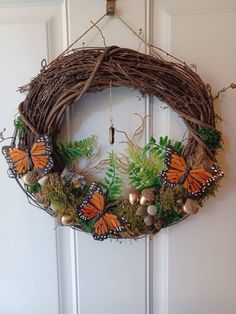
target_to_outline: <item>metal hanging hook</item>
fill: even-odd
[[[107,0],[106,10],[106,14],[111,16],[115,14],[115,0]]]

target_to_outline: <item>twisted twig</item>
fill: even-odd
[[[44,66],[40,74],[22,90],[28,89],[28,94],[25,101],[20,105],[19,110],[22,117],[29,129],[26,142],[32,141],[35,135],[46,133],[52,136],[56,135],[60,127],[66,108],[76,102],[80,101],[86,93],[96,92],[108,88],[111,81],[113,86],[121,86],[139,90],[141,94],[155,96],[166,103],[182,118],[190,132],[188,146],[186,151],[190,156],[194,155],[199,145],[203,148],[203,152],[210,160],[215,161],[215,152],[209,149],[198,136],[199,127],[215,128],[215,116],[212,97],[210,89],[192,69],[182,62],[168,62],[156,56],[143,54],[134,50],[112,46],[100,48],[79,48],[60,56],[50,64]]]

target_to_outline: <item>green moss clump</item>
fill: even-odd
[[[127,232],[129,235],[128,237],[132,236],[133,237],[138,237],[147,234],[154,234],[159,231],[156,227],[155,225],[160,222],[159,221],[159,217],[158,216],[154,217],[154,224],[151,226],[146,226],[144,222],[144,218],[145,217],[136,215],[136,212],[139,206],[140,205],[131,205],[128,200],[125,200],[113,210],[114,214],[118,215],[123,217],[128,221],[129,225]]]
[[[146,225],[145,225],[142,217],[136,215],[136,210],[137,212],[138,205],[131,205],[128,200],[125,200],[114,210],[115,214],[119,216],[123,216],[128,222],[130,224],[129,228],[133,234],[138,235],[142,234],[146,232]]]
[[[186,199],[183,187],[179,185],[177,185],[173,188],[169,188],[169,187],[162,190],[160,197],[160,204],[164,211],[170,210],[168,211],[174,211],[178,212],[182,211],[182,206]]]
[[[47,183],[42,188],[42,193],[45,198],[45,200],[55,205],[56,209],[56,216],[59,216],[64,214],[65,213],[71,214],[74,211],[82,196],[82,194],[80,190],[79,189],[75,189],[69,185],[63,185],[63,184],[60,178],[59,174],[55,173],[48,175],[49,179]]]
[[[212,128],[201,127],[200,129],[199,127],[198,133],[200,137],[203,141],[210,149],[214,150],[218,149],[222,147],[222,139],[221,135],[216,129]]]

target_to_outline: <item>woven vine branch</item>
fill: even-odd
[[[48,134],[54,137],[58,132],[66,110],[72,104],[81,100],[85,94],[101,91],[109,87],[110,83],[115,87],[125,87],[139,91],[143,95],[149,95],[154,96],[163,101],[174,111],[175,111],[184,122],[189,131],[188,145],[185,154],[191,158],[200,149],[202,153],[201,159],[206,157],[211,161],[215,161],[215,151],[209,149],[199,136],[198,131],[199,127],[215,128],[215,117],[213,105],[213,98],[210,89],[192,69],[183,63],[168,62],[155,56],[148,55],[129,49],[112,46],[105,48],[91,48],[75,49],[66,55],[61,56],[42,68],[41,73],[27,85],[19,89],[23,92],[27,91],[28,95],[19,107],[20,115],[30,130],[22,140],[31,143],[37,134]]]
[[[26,194],[30,203],[44,210],[59,221],[59,223],[88,233],[92,233],[95,239],[103,240],[108,237],[117,238],[135,238],[157,233],[160,229],[174,224],[197,212],[208,192],[212,194],[217,187],[214,183],[223,176],[216,162],[216,150],[221,147],[221,134],[216,128],[216,117],[213,101],[229,88],[235,88],[235,83],[223,89],[213,98],[210,86],[205,84],[196,72],[185,63],[166,53],[174,62],[164,60],[156,54],[148,55],[131,49],[112,46],[99,48],[80,48],[67,50],[48,64],[43,59],[41,72],[28,84],[20,88],[20,92],[28,93],[25,99],[19,106],[20,117],[14,121],[15,127],[11,146],[3,147],[3,153],[9,165],[9,171]],[[180,142],[173,143],[166,135],[158,141],[151,136],[149,143],[142,148],[137,143],[144,130],[144,118],[140,117],[142,121],[131,140],[124,131],[115,130],[124,134],[128,143],[127,156],[121,154],[125,159],[117,157],[114,152],[110,153],[107,170],[103,182],[88,184],[92,175],[90,171],[98,153],[93,155],[93,137],[71,143],[59,143],[57,139],[67,108],[81,101],[86,94],[99,92],[110,87],[125,87],[139,92],[141,95],[155,97],[162,101],[181,118],[188,130],[188,141],[186,147]],[[31,149],[41,136],[41,141],[50,141],[49,148],[39,148],[38,158],[40,162],[48,158],[45,172],[40,172],[32,160]],[[94,192],[95,198],[104,198],[99,205],[103,207],[100,214],[91,218],[83,217],[83,209]],[[179,164],[183,165],[182,174],[175,184],[168,184],[167,168],[170,164],[170,156],[175,154],[177,169]],[[96,227],[97,221],[107,214],[112,220],[116,214],[118,220],[110,222],[112,232],[104,232],[98,239]],[[122,185],[120,173],[127,174],[131,185],[128,199],[122,197]],[[87,164],[90,168],[75,170],[71,165],[78,156],[88,157]],[[203,172],[202,176],[195,178],[195,184],[183,185],[196,169]],[[13,159],[17,151],[21,155],[15,164]],[[0,135],[0,142],[4,140],[3,131]],[[30,165],[18,167],[21,162]],[[191,192],[194,185],[197,193]],[[132,169],[130,160],[136,165]],[[174,175],[170,168],[170,179]],[[68,222],[62,221],[67,216]],[[70,164],[65,163],[68,159]],[[161,49],[151,46],[154,49]],[[175,215],[170,217],[170,213]]]

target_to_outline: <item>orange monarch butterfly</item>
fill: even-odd
[[[38,136],[32,146],[30,150],[28,149],[22,149],[16,146],[5,146],[2,148],[2,152],[6,159],[9,166],[9,172],[12,177],[20,176],[24,174],[34,167],[37,172],[42,175],[46,174],[52,169],[53,165],[53,160],[51,156],[52,151],[50,138],[46,135],[42,136]]]
[[[183,157],[176,152],[172,146],[168,146],[166,151],[166,155],[165,162],[166,168],[162,172],[161,176],[163,181],[166,186],[173,187],[178,184],[183,186],[186,191],[189,198],[197,199],[201,198],[206,191],[214,182],[216,180],[220,178],[224,175],[222,171],[218,168],[214,167],[210,167],[208,170],[203,167],[193,169],[187,166],[186,162]]]
[[[105,201],[102,189],[100,185],[93,181],[90,186],[89,191],[83,202],[79,204],[77,208],[79,217],[84,220],[94,219],[93,234],[94,239],[102,241],[124,230],[124,225],[129,223],[122,217],[117,216],[113,214],[107,209],[105,209]]]

